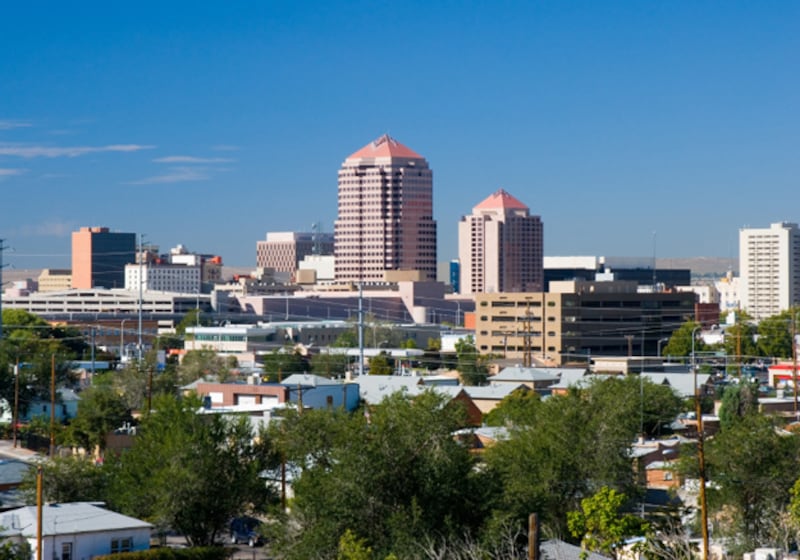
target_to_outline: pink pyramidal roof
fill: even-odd
[[[347,159],[401,157],[405,158],[424,159],[422,156],[405,146],[386,134],[370,143],[348,157]]]
[[[508,193],[504,189],[500,189],[475,206],[475,210],[503,209],[508,210],[515,209],[524,210],[528,210],[528,207],[516,198]]]

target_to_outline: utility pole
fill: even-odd
[[[153,368],[149,366],[148,371],[147,396],[147,415],[149,416],[152,410],[152,396],[153,374]]]
[[[704,448],[704,432],[701,401],[701,394],[697,382],[697,366],[695,352],[695,332],[703,327],[699,325],[692,330],[692,367],[694,379],[696,422],[697,420],[698,448],[699,494],[700,508],[701,512],[702,560],[708,560],[709,537],[708,530],[708,519],[706,489],[706,478]]]
[[[632,357],[632,342],[634,338],[634,335],[630,334],[629,335],[625,335],[626,341],[627,339],[628,353],[628,357]]]
[[[531,349],[531,329],[530,306],[528,302],[525,313],[525,318],[523,322],[523,327],[524,331],[523,336],[523,367],[531,367],[532,362]]]
[[[793,386],[794,406],[794,411],[795,421],[800,421],[800,415],[798,412],[798,398],[797,375],[797,346],[796,342],[797,330],[796,320],[797,314],[797,308],[791,308],[792,316],[792,334],[791,338],[792,352],[792,360],[793,364],[792,371]]]
[[[53,459],[55,450],[55,402],[56,388],[55,377],[56,379],[55,370],[55,354],[52,354],[51,359],[51,386],[50,421],[50,434],[49,457]]]
[[[35,556],[36,560],[42,560],[43,534],[43,468],[41,463],[39,463],[36,468],[36,491],[37,511],[36,554]]]
[[[139,250],[138,258],[139,260],[139,283],[138,306],[138,337],[137,358],[139,362],[141,362],[143,353],[142,340],[142,328],[143,312],[142,308],[143,304],[143,285],[144,281],[143,274],[143,262],[145,257],[143,244],[144,234],[140,233]]]
[[[359,376],[364,376],[364,321],[363,298],[363,281],[359,283],[358,317],[358,333],[359,355]]]
[[[17,448],[17,432],[18,420],[19,398],[19,358],[17,357],[14,369],[14,401],[13,424],[13,448]]]
[[[4,250],[8,248],[5,244],[5,239],[0,238],[0,342],[3,338],[2,308],[3,279],[2,272],[5,266],[6,266],[3,262],[3,254]]]

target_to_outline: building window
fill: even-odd
[[[61,560],[72,560],[72,542],[62,543],[62,547]]]
[[[130,552],[132,549],[132,538],[128,537],[129,538],[111,539],[111,553]]]

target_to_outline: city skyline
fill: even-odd
[[[193,251],[218,254],[232,266],[255,266],[256,244],[269,231],[307,231],[318,221],[330,233],[336,217],[337,171],[346,156],[386,132],[425,157],[433,171],[433,216],[438,224],[438,261],[456,259],[458,221],[477,201],[502,188],[521,198],[544,223],[544,255],[710,256],[736,258],[740,228],[800,221],[795,209],[799,163],[794,153],[800,122],[796,101],[799,6],[789,3],[631,3],[516,3],[476,6],[406,2],[382,6],[366,3],[253,4],[232,8],[214,3],[139,3],[134,10],[110,13],[103,3],[9,5],[0,26],[0,190],[3,194],[0,236],[10,248],[3,261],[17,268],[69,267],[71,233],[84,226],[108,226],[112,231],[135,232],[166,249],[181,243]]]

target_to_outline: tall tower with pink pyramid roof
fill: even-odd
[[[347,157],[338,173],[338,217],[335,223],[334,236],[335,274],[337,282],[363,282],[367,284],[384,283],[386,271],[419,271],[423,280],[436,280],[436,224],[433,218],[432,173],[427,161],[419,154],[385,134]]]
[[[539,216],[531,216],[527,206],[504,190],[500,189],[475,206],[472,214],[462,218],[459,225],[460,290],[462,294],[469,294],[489,292],[542,292],[544,283],[543,260],[543,226]]]

